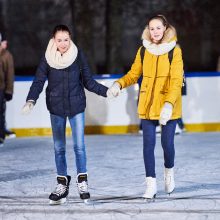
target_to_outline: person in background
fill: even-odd
[[[6,101],[11,101],[13,96],[14,75],[14,63],[12,54],[8,51],[7,46],[7,41],[4,37],[2,33],[0,33],[0,146],[3,146],[4,141],[6,136],[12,137],[16,137],[15,133],[6,128],[6,121],[5,117],[6,109]]]
[[[186,131],[185,128],[185,127],[182,117],[177,120],[177,125],[175,131],[175,135],[177,135],[181,134]],[[159,122],[156,128],[156,132],[157,136],[161,136],[161,125],[159,125]]]
[[[185,132],[185,128],[182,117],[177,120],[177,125],[175,131],[175,135],[178,135],[182,133],[183,132]],[[161,134],[161,125],[159,125],[159,122],[156,128],[157,137],[158,136],[162,135]]]
[[[155,167],[155,158],[154,153],[156,142],[156,127],[159,121],[162,130],[161,137],[161,142],[164,154],[164,172],[165,192],[169,194],[175,189],[174,172],[174,160],[175,156],[174,139],[177,121],[181,116],[181,91],[183,79],[183,66],[182,53],[180,48],[177,44],[177,36],[175,28],[169,24],[164,15],[155,15],[148,20],[147,25],[142,35],[145,52],[142,66],[141,53],[140,55],[141,47],[137,52],[135,60],[129,72],[124,76],[113,83],[113,84],[109,89],[115,97],[119,95],[121,89],[125,88],[133,84],[137,83],[138,79],[143,75],[143,79],[141,85],[139,97],[138,110],[139,116],[142,120],[143,138],[143,153],[146,177],[146,190],[143,197],[147,199],[151,199],[156,196],[157,190]],[[173,49],[173,58],[171,64],[169,63],[168,53]]]
[[[177,135],[180,134],[185,131],[185,127],[182,119],[183,118],[178,119],[177,124],[175,131],[176,136]]]
[[[67,173],[66,150],[66,138],[65,134],[67,117],[69,120],[72,131],[73,145],[73,149],[75,153],[77,172],[76,182],[81,199],[86,200],[90,198],[90,195],[88,189],[88,182],[86,151],[84,140],[85,117],[84,113],[86,106],[86,99],[84,87],[90,91],[102,96],[106,98],[108,88],[94,80],[83,51],[76,46],[72,40],[69,28],[65,25],[57,25],[53,31],[52,37],[49,41],[45,54],[41,60],[37,70],[36,75],[26,99],[26,103],[22,110],[23,114],[28,114],[33,108],[43,88],[46,78],[48,81],[48,85],[46,89],[46,102],[50,115],[52,130],[54,144],[55,160],[57,172],[57,185],[54,191],[50,194],[49,198],[50,204],[60,204],[65,202],[69,192],[69,185],[72,177]]]

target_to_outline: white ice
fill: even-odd
[[[185,220],[220,219],[220,133],[185,133],[175,137],[176,153],[175,168],[176,190],[169,196],[164,193],[163,168],[163,155],[159,137],[157,137],[157,144],[155,152],[156,158],[156,168],[158,187],[158,192],[155,201],[147,202],[141,198],[145,188],[144,181],[145,177],[142,153],[142,135],[96,135],[86,136],[85,141],[87,149],[89,185],[91,196],[91,205],[85,205],[79,198],[76,188],[75,178],[76,174],[75,163],[71,138],[67,137],[67,155],[68,171],[72,178],[68,203],[60,206],[49,206],[48,196],[55,186],[56,182],[56,172],[54,158],[52,137],[21,138],[6,140],[4,147],[0,148],[0,220],[39,220],[43,219],[52,220],[70,220],[74,219],[105,220],[116,219],[121,220],[134,219]]]

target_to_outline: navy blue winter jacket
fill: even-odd
[[[47,62],[45,57],[43,57],[36,71],[36,75],[30,88],[30,90],[26,100],[33,100],[36,102],[42,90],[45,82],[48,78],[48,85],[46,89],[46,101],[47,107],[50,113],[61,116],[73,116],[84,111],[86,107],[86,98],[85,94],[84,87],[88,90],[104,97],[106,97],[106,93],[108,88],[101,84],[100,84],[93,79],[85,56],[82,51],[83,50],[78,50],[78,55],[75,61],[68,67],[64,69],[56,69],[49,66]]]

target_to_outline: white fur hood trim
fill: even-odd
[[[77,56],[78,52],[78,50],[75,44],[71,41],[70,42],[70,46],[68,50],[62,55],[58,50],[53,38],[49,41],[45,54],[46,60],[50,67],[57,69],[62,69],[66,68],[72,64],[75,60]]]
[[[164,43],[158,44],[153,43],[145,39],[143,41],[143,45],[149,53],[156,55],[160,55],[168,53],[169,51],[173,49],[176,45],[176,41],[172,41],[168,43]]]

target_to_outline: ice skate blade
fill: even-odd
[[[63,198],[57,201],[51,200],[49,200],[49,205],[60,205],[65,203],[66,202],[66,198]]]
[[[152,202],[154,202],[156,198],[156,193],[152,198],[148,198],[143,196],[144,200],[145,201],[149,203]]]
[[[167,192],[167,193],[170,197],[172,192],[173,193],[174,192],[174,188],[171,192]]]
[[[94,202],[90,200],[92,199],[83,199],[84,204],[87,205],[93,205],[94,203]]]
[[[86,200],[90,199],[90,193],[88,192],[89,193],[84,193],[80,194],[80,198],[83,200]]]

